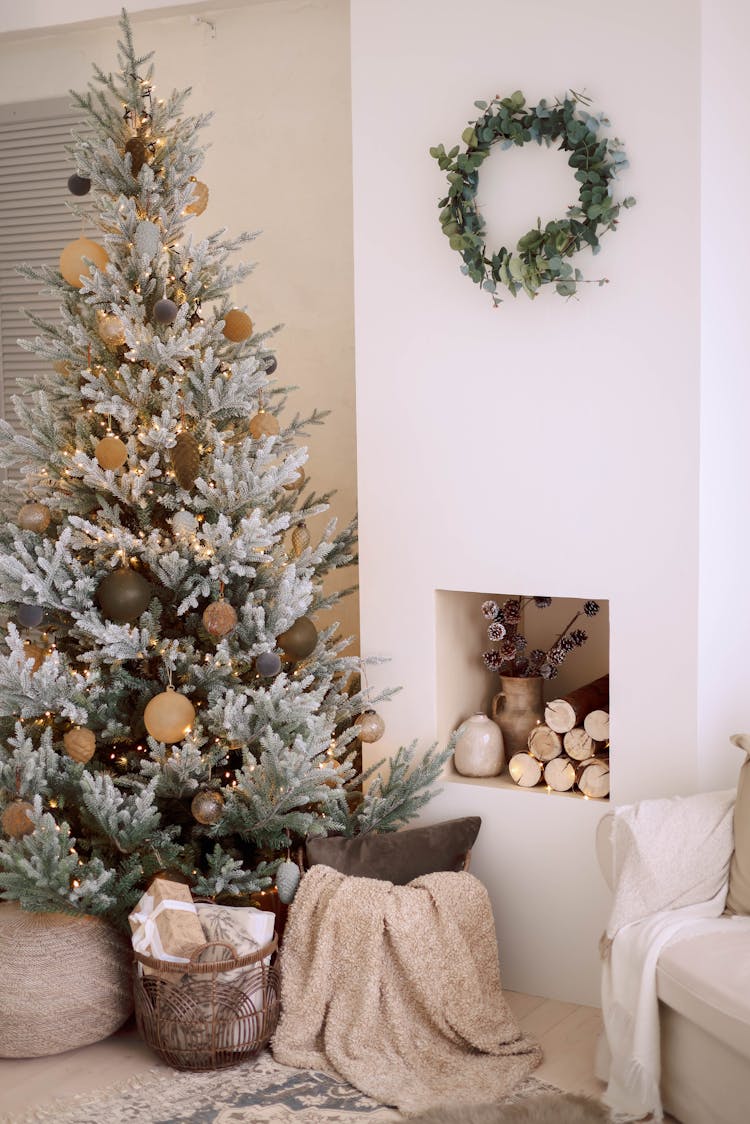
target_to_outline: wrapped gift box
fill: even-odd
[[[195,950],[205,944],[206,940],[189,888],[183,884],[156,877],[129,917],[132,934],[132,944],[135,951],[153,958],[179,964],[187,964]],[[152,974],[155,970],[144,966],[144,974]]]

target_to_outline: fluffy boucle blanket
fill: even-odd
[[[506,1095],[542,1060],[539,1046],[521,1033],[502,993],[493,918],[485,887],[470,874],[448,872],[425,875],[402,887],[380,880],[346,876],[325,866],[315,866],[303,877],[290,913],[281,956],[281,1019],[272,1044],[274,1058],[282,1064],[318,1070],[345,1080],[373,1098],[411,1115],[438,1104],[488,1102]]]

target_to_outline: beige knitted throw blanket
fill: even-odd
[[[444,872],[423,876],[402,887],[380,880],[346,876],[325,866],[315,866],[303,877],[290,913],[281,956],[281,1019],[272,1044],[274,1059],[285,1065],[318,1070],[347,1081],[373,1098],[410,1116],[436,1104],[489,1102],[507,1095],[541,1060],[540,1046],[522,1035],[503,996],[492,913],[485,887],[469,873]]]

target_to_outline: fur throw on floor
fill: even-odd
[[[530,1097],[517,1104],[491,1104],[476,1106],[459,1105],[452,1108],[432,1110],[416,1118],[415,1124],[605,1124],[611,1120],[608,1110],[601,1103],[584,1096],[563,1093]]]
[[[423,876],[402,887],[380,880],[346,876],[328,867],[314,866],[303,878],[290,913],[281,956],[281,1018],[272,1046],[275,1060],[285,1065],[322,1071],[345,1080],[373,1098],[411,1115],[438,1104],[487,1102],[505,1097],[542,1059],[539,1046],[521,1033],[502,993],[493,917],[484,885],[468,873],[443,872]]]

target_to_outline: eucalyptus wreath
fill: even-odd
[[[598,254],[602,232],[616,228],[621,207],[629,208],[636,203],[632,195],[617,203],[612,196],[613,180],[628,164],[621,140],[599,136],[602,128],[611,124],[603,114],[589,114],[590,99],[572,90],[551,105],[544,100],[529,108],[521,90],[507,97],[473,103],[483,114],[462,132],[463,152],[458,144],[446,152],[443,143],[430,149],[430,154],[447,174],[448,194],[439,201],[441,225],[451,247],[463,258],[462,272],[493,295],[495,305],[499,304],[498,287],[504,287],[515,297],[522,289],[533,299],[543,285],[553,284],[558,295],[572,297],[581,283],[607,284],[606,277],[587,282],[569,260],[586,245]],[[549,146],[559,141],[559,149],[570,153],[568,160],[579,186],[578,202],[567,209],[566,217],[538,225],[521,236],[514,249],[487,250],[485,224],[477,203],[479,169],[495,144],[505,149],[532,141]]]

